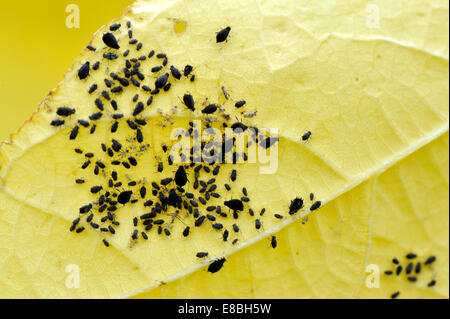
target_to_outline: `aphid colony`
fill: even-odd
[[[393,276],[404,279],[411,283],[415,283],[419,280],[419,276],[423,273],[424,270],[432,270],[432,266],[436,260],[436,256],[430,256],[426,259],[419,262],[417,254],[413,253],[409,253],[405,255],[405,260],[403,264],[395,256],[392,260],[393,269],[385,270],[384,273],[387,276]],[[437,283],[434,273],[429,279],[428,277],[427,287],[434,287]],[[400,295],[400,291],[396,291],[389,296],[393,299],[397,299]]]
[[[181,164],[175,164],[169,145],[150,145],[146,140],[144,131],[149,119],[142,116],[146,109],[154,106],[156,98],[185,78],[191,83],[195,81],[194,68],[188,64],[181,70],[168,63],[168,55],[151,50],[144,54],[145,45],[134,38],[131,22],[127,22],[128,43],[124,45],[124,38],[119,38],[113,33],[124,29],[120,24],[114,24],[102,37],[104,48],[103,61],[87,61],[78,69],[77,76],[80,81],[84,81],[88,87],[86,94],[92,96],[94,112],[86,119],[75,119],[76,109],[66,106],[59,107],[56,111],[57,117],[50,124],[56,127],[71,125],[69,139],[75,142],[84,128],[92,135],[96,133],[98,120],[108,117],[110,136],[94,150],[75,148],[75,152],[81,159],[80,169],[86,177],[92,172],[92,176],[103,177],[105,182],[92,185],[88,177],[78,178],[74,181],[79,186],[87,184],[90,193],[95,199],[79,208],[78,217],[73,220],[70,231],[79,234],[88,228],[100,233],[114,235],[120,224],[117,220],[117,215],[122,207],[136,204],[136,211],[146,211],[133,218],[133,228],[130,232],[130,246],[141,240],[148,240],[152,232],[162,236],[172,237],[172,224],[178,220],[185,225],[181,235],[186,238],[198,227],[210,227],[212,232],[220,232],[223,242],[229,242],[233,245],[237,244],[241,230],[238,223],[243,214],[253,219],[256,233],[264,228],[264,218],[284,219],[283,214],[265,215],[265,208],[256,217],[251,205],[251,197],[246,187],[242,188],[239,196],[235,196],[238,177],[237,169],[230,170],[228,183],[219,184],[216,179],[224,173],[222,169],[225,155],[231,153],[233,163],[247,160],[247,154],[234,151],[236,140],[226,141],[223,133],[223,143],[207,143],[202,141],[200,147],[192,147],[188,156],[183,155]],[[200,128],[190,121],[184,132],[191,138],[198,137],[198,129],[212,130],[211,123],[218,120],[210,117],[220,113],[227,122],[231,117],[222,106],[205,101],[201,106],[189,92],[182,96],[182,104],[193,113],[199,105],[202,119]],[[171,168],[169,177],[157,180],[152,176],[133,177],[134,168],[144,164],[138,159],[150,149],[161,149],[155,175]],[[252,141],[247,144],[247,150],[252,143],[266,149],[278,143],[278,138],[265,136],[258,129],[239,122],[231,123],[223,122],[222,129],[229,127],[236,132],[252,131]],[[126,90],[137,91],[131,101],[132,116],[127,118],[122,111],[116,97]],[[288,215],[294,215],[304,208],[304,199],[295,197],[286,208]],[[100,69],[102,63],[107,63],[108,73],[102,82],[92,84],[90,74]],[[228,27],[217,33],[216,39],[218,43],[226,40],[232,28]],[[213,273],[221,269],[225,259],[213,261],[208,270]],[[132,131],[132,137],[124,141],[117,137],[122,130]],[[310,211],[318,209],[322,204],[311,195]],[[234,108],[243,108],[246,104],[245,100],[234,102]],[[198,259],[208,257],[208,252],[197,252]],[[227,101],[232,97],[223,86],[222,91]],[[270,241],[273,248],[278,245],[274,235]],[[233,225],[229,227],[223,221],[234,219]],[[311,136],[309,132],[302,137],[305,142]],[[106,238],[102,241],[107,248],[111,245]],[[148,66],[148,61],[156,61],[160,64]],[[97,52],[97,48],[87,46],[90,51]],[[206,162],[198,159],[209,158]],[[114,67],[118,71],[110,72]],[[123,170],[130,172],[124,175]]]

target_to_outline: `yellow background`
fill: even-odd
[[[9,134],[16,131],[38,106],[47,94],[51,90],[62,80],[64,74],[82,49],[92,39],[92,34],[96,31],[105,23],[121,15],[123,11],[134,0],[64,0],[51,0],[29,1],[3,1],[0,13],[1,26],[0,31],[0,94],[2,101],[0,105],[0,142],[9,138]],[[66,13],[66,7],[70,4],[77,4],[80,10],[80,29],[70,29],[66,27],[66,18],[71,13]]]

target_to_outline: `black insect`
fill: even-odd
[[[185,237],[189,236],[190,231],[190,227],[188,225],[183,231],[183,236]]]
[[[191,110],[191,111],[195,111],[195,105],[193,96],[189,94],[184,94],[183,99],[183,101],[187,108]]]
[[[436,261],[436,257],[434,256],[430,256],[424,263],[424,265],[429,265],[435,262]]]
[[[115,31],[121,28],[121,24],[117,23],[110,26],[110,31]]]
[[[175,174],[175,184],[176,182],[177,186],[182,187],[186,185],[187,181],[188,181],[186,172],[183,166],[180,166]]]
[[[226,242],[228,239],[229,235],[229,231],[227,230],[226,230],[223,232],[223,236],[222,237],[224,242]]]
[[[412,253],[408,253],[406,256],[407,259],[413,259],[417,258],[417,254]]]
[[[400,292],[398,291],[396,292],[395,292],[391,295],[391,299],[396,299],[400,294]]]
[[[166,85],[169,78],[169,74],[168,73],[164,73],[166,74],[162,75],[156,79],[155,84],[156,89],[160,89],[164,87]]]
[[[91,94],[97,90],[98,86],[97,84],[94,84],[89,88],[88,93]]]
[[[235,170],[233,170],[230,177],[233,182],[236,181],[237,175],[237,171]]]
[[[214,104],[211,104],[207,106],[202,110],[203,115],[204,114],[212,114],[217,111],[218,107],[218,106]]]
[[[179,80],[181,78],[181,74],[179,70],[174,66],[172,65],[170,68],[172,76],[176,79]]]
[[[260,229],[261,227],[261,221],[258,219],[256,219],[255,222],[255,227],[256,229]]]
[[[236,211],[243,211],[244,208],[243,203],[241,200],[237,199],[231,199],[233,200],[226,201],[225,200],[224,205],[231,209],[231,210]]]
[[[311,207],[310,206],[310,211],[313,211],[319,209],[321,206],[321,201],[316,201],[316,203],[315,201]]]
[[[90,204],[80,207],[79,212],[81,214],[85,214],[89,212],[92,208],[92,206],[93,205]]]
[[[133,193],[132,191],[123,191],[118,195],[117,200],[120,204],[124,205],[129,202]]]
[[[110,52],[111,53],[107,53],[103,54],[103,57],[108,60],[114,60],[118,59],[118,55]]]
[[[55,119],[57,120],[53,120],[50,124],[52,126],[57,127],[61,126],[65,124],[65,121],[63,120]]]
[[[133,112],[133,116],[137,116],[138,115],[142,112],[143,112],[144,108],[144,104],[141,102],[139,102],[136,106]]]
[[[239,108],[243,107],[246,103],[246,101],[242,100],[243,101],[239,101],[235,103],[235,107],[238,108]]]
[[[143,136],[142,131],[139,129],[137,129],[136,134],[136,138],[139,143],[142,143],[144,139]]]
[[[90,115],[89,119],[93,121],[97,120],[101,118],[103,114],[100,112],[95,112],[97,113],[92,113],[94,114]]]
[[[78,76],[80,80],[82,80],[88,77],[90,72],[90,63],[89,61],[82,65],[78,71]]]
[[[262,141],[261,145],[264,149],[268,149],[269,148],[275,144],[279,141],[278,137],[272,138],[273,137],[269,137]]]
[[[230,28],[229,26],[219,31],[216,35],[216,42],[219,43],[226,41],[231,30],[231,26]]]
[[[209,272],[214,273],[218,272],[221,268],[222,270],[223,265],[226,260],[225,258],[221,258],[221,259],[215,261],[209,265],[208,270]]]
[[[309,140],[312,134],[311,131],[306,132],[302,137],[302,140],[305,141]]]
[[[193,69],[194,68],[190,65],[186,65],[184,69],[183,74],[186,78],[187,77],[189,76]]]
[[[303,206],[303,199],[301,198],[297,198],[293,200],[292,199],[289,210],[289,214],[292,215],[298,212]]]
[[[208,252],[198,252],[196,255],[196,257],[201,258],[207,257],[208,256]]]
[[[71,115],[74,114],[75,114],[76,110],[68,107],[59,107],[57,110],[57,115],[66,117]]]
[[[244,124],[240,122],[233,123],[231,127],[235,133],[240,133],[246,131],[248,128],[249,127]]]
[[[75,126],[72,130],[70,136],[70,140],[72,140],[76,139],[76,138],[78,135],[79,130],[79,126]]]
[[[109,47],[113,49],[120,49],[120,47],[115,36],[111,33],[107,32],[109,33],[105,33],[102,38],[103,42]]]
[[[272,236],[271,240],[271,244],[272,248],[276,248],[277,246],[277,240],[276,236]]]

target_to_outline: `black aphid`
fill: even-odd
[[[120,47],[116,38],[113,34],[108,32],[109,33],[105,33],[102,38],[103,42],[109,47],[113,49],[120,49]]]
[[[265,139],[261,142],[261,146],[265,149],[267,149],[269,148],[275,144],[279,141],[278,137],[272,138],[273,137],[269,137]]]
[[[411,262],[410,264],[409,262],[405,269],[406,274],[410,274],[412,272],[413,268],[413,263]]]
[[[98,60],[97,63],[96,61],[92,67],[93,70],[98,70],[100,66],[100,62]]]
[[[396,292],[395,292],[391,295],[391,299],[396,299],[400,294],[400,292],[398,291]]]
[[[95,104],[100,111],[103,111],[104,110],[104,106],[102,101],[100,101],[102,100],[98,98],[95,100]]]
[[[242,100],[243,101],[239,101],[235,103],[235,107],[238,108],[239,108],[243,107],[246,103],[246,101]]]
[[[418,262],[415,267],[415,273],[418,274],[421,272],[421,264],[422,263]]]
[[[82,169],[86,169],[90,164],[92,162],[89,161],[87,161],[84,163],[83,164],[81,167]]]
[[[95,194],[101,191],[103,188],[102,186],[95,186],[91,188],[91,193]]]
[[[183,74],[185,77],[189,76],[193,69],[194,68],[190,65],[186,65],[184,69]]]
[[[229,235],[229,231],[227,230],[226,229],[223,233],[222,238],[224,242],[227,242],[228,240]]]
[[[142,143],[144,139],[143,136],[142,131],[139,129],[137,129],[136,134],[136,138],[139,143]]]
[[[89,94],[91,94],[97,90],[98,86],[97,84],[93,84],[93,86],[92,84],[88,91]]]
[[[430,256],[424,263],[424,265],[429,265],[435,262],[436,261],[436,257],[434,256]]]
[[[89,116],[89,119],[93,121],[97,120],[101,118],[103,114],[100,112],[96,112]]]
[[[234,169],[231,173],[230,177],[233,182],[236,181],[237,175],[237,171],[235,170]]]
[[[136,106],[133,112],[133,116],[136,116],[140,114],[144,109],[144,104],[141,102],[139,102]]]
[[[208,252],[198,252],[196,255],[196,257],[201,258],[207,257],[208,256]]]
[[[393,258],[392,261],[394,264],[398,265],[399,263],[399,262],[397,258]]]
[[[172,76],[176,79],[179,80],[181,78],[181,74],[179,70],[174,66],[172,65],[170,68]]]
[[[416,282],[417,281],[417,277],[413,276],[409,276],[408,278],[407,276],[407,280],[411,282]]]
[[[384,271],[384,274],[387,275],[392,275],[393,273],[393,271],[389,270]]]
[[[431,280],[427,285],[428,287],[432,287],[436,285],[436,280]]]
[[[79,130],[79,126],[75,126],[72,130],[70,136],[70,140],[72,140],[76,139],[76,138],[78,135]]]
[[[91,51],[95,52],[96,50],[96,48],[90,45],[89,44],[86,48]]]
[[[187,108],[191,110],[191,111],[195,111],[195,105],[194,100],[192,95],[188,94],[184,94],[183,99],[183,101]]]
[[[305,141],[309,140],[309,138],[310,138],[312,134],[311,131],[306,132],[302,137],[302,140]]]
[[[403,269],[404,268],[400,265],[396,267],[396,274],[397,276],[400,275]]]
[[[124,205],[129,202],[133,193],[132,191],[124,191],[120,193],[117,198],[118,203]]]
[[[224,205],[231,209],[231,210],[236,211],[241,211],[244,209],[242,201],[238,199],[231,199],[233,200],[226,201],[225,200]]]
[[[183,166],[180,166],[175,174],[175,184],[176,182],[177,186],[182,187],[186,185],[187,181],[188,181],[186,172]]]
[[[183,236],[185,237],[189,236],[190,231],[190,227],[188,225],[183,231]]]
[[[164,87],[166,85],[169,78],[169,74],[168,73],[164,73],[166,74],[162,75],[156,79],[155,84],[156,89],[160,89]]]
[[[319,209],[321,206],[321,201],[316,201],[316,203],[315,201],[311,207],[310,206],[310,211],[313,211]]]
[[[224,258],[217,260],[210,264],[208,268],[208,271],[212,273],[216,273],[217,272],[222,268],[224,263],[227,260]]]
[[[216,35],[216,42],[219,43],[226,41],[227,38],[231,30],[231,26],[230,28],[229,26],[219,31]]]
[[[417,258],[417,254],[412,253],[408,253],[406,256],[407,259],[413,259]]]
[[[103,57],[108,60],[114,60],[118,59],[118,55],[113,53],[107,53],[103,54]]]
[[[79,212],[80,214],[84,214],[89,212],[91,210],[92,206],[90,203],[89,205],[87,205],[80,207]]]
[[[76,183],[79,184],[84,184],[85,182],[85,180],[81,179],[76,179]]]
[[[113,93],[119,93],[123,92],[123,88],[121,86],[117,86],[111,89],[112,94]]]
[[[203,223],[206,217],[205,216],[201,216],[195,221],[195,225],[196,227],[200,227]]]
[[[202,110],[203,115],[204,114],[211,114],[215,112],[218,108],[218,106],[214,104],[211,104],[207,106]]]
[[[255,222],[255,227],[256,229],[260,229],[261,227],[261,221],[258,219],[256,219]]]
[[[121,28],[121,24],[117,23],[110,26],[110,31],[115,31]]]
[[[110,129],[111,133],[113,133],[117,132],[119,124],[119,122],[115,121],[117,122],[114,122]]]
[[[49,124],[55,127],[57,127],[61,126],[65,124],[65,121],[63,120],[56,119],[54,120]]]
[[[56,112],[57,114],[57,115],[66,117],[71,115],[74,114],[75,114],[76,110],[72,108],[66,107],[59,107]]]
[[[289,214],[292,215],[298,212],[303,206],[303,199],[301,198],[297,198],[293,200],[292,199],[289,210]]]
[[[122,146],[119,142],[113,139],[112,140],[112,147],[115,152],[119,152],[121,150]]]
[[[275,236],[272,236],[271,240],[271,244],[272,248],[276,248],[277,246],[277,240]]]
[[[80,80],[82,80],[88,77],[90,72],[90,63],[89,61],[82,65],[78,71],[78,76]]]

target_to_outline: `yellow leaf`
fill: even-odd
[[[148,212],[141,202],[121,208],[116,217],[120,224],[115,235],[101,233],[90,228],[77,236],[68,230],[81,205],[98,200],[89,190],[92,186],[108,184],[103,174],[94,175],[92,166],[85,170],[79,169],[86,159],[73,151],[77,147],[95,154],[96,159],[109,164],[104,173],[110,175],[109,157],[101,151],[100,143],[111,144],[112,137],[133,148],[135,132],[121,119],[117,133],[110,133],[112,108],[102,97],[106,111],[96,123],[95,136],[82,126],[75,142],[68,138],[78,119],[85,119],[98,110],[94,102],[104,88],[103,79],[111,72],[122,73],[124,58],[106,61],[102,55],[115,50],[106,49],[101,39],[110,24],[97,32],[91,43],[98,51],[84,50],[67,73],[62,83],[44,100],[39,109],[0,151],[0,292],[4,297],[129,297],[145,291],[136,297],[299,297],[334,298],[371,297],[386,298],[399,289],[402,297],[448,297],[448,36],[448,3],[441,1],[430,3],[414,2],[405,11],[388,1],[378,1],[368,8],[365,1],[354,1],[344,6],[338,2],[260,1],[136,1],[117,22],[123,27],[115,32],[123,51],[129,46],[126,22],[131,21],[134,37],[144,44],[141,53],[132,48],[132,57],[147,56],[150,50],[166,53],[170,64],[182,69],[186,64],[194,65],[195,83],[186,78],[173,82],[169,91],[160,93],[142,115],[149,121],[141,130],[151,147],[142,149],[138,167],[117,169],[123,183],[133,180],[150,182],[173,176],[177,166],[167,166],[162,174],[155,167],[164,155],[160,146],[174,144],[170,139],[171,128],[188,128],[191,120],[205,118],[200,112],[204,100],[221,105],[229,117],[219,116],[213,127],[220,128],[222,120],[232,125],[237,120],[258,128],[278,128],[280,140],[270,150],[278,153],[276,174],[260,175],[261,164],[224,164],[216,180],[221,199],[212,199],[208,205],[223,205],[223,201],[242,196],[241,188],[246,187],[251,201],[239,218],[240,233],[232,232],[233,217],[217,217],[231,235],[227,242],[222,241],[222,231],[213,230],[210,225],[194,228],[192,216],[181,214],[170,227],[171,237],[149,233],[149,240],[130,241],[134,217]],[[392,268],[391,259],[396,256],[400,259],[412,250],[423,259],[432,253],[438,258],[432,269],[424,269],[419,281],[413,284],[403,277],[393,278],[381,274],[380,288],[366,288],[366,266],[377,265],[381,271]],[[137,93],[148,98],[147,93],[130,85],[122,94],[113,94],[126,118],[131,118],[136,103],[131,102]],[[60,129],[48,125],[56,118],[55,111],[63,105],[77,110]],[[142,61],[144,83],[154,87],[155,78],[149,70],[159,61],[154,57]],[[86,61],[101,61],[99,69],[80,82],[77,72]],[[222,270],[214,275],[206,271],[206,264],[223,256],[227,258]],[[290,202],[297,197],[305,198],[305,208],[292,216],[288,214]],[[187,91],[194,96],[197,110],[192,114],[180,101]],[[229,25],[232,29],[227,42],[216,44],[216,32]],[[237,169],[238,177],[229,193],[221,185],[227,183],[232,169]],[[311,191],[324,207],[309,215]],[[78,274],[80,286],[73,290],[66,281]],[[187,190],[193,191],[194,171],[190,169]],[[278,249],[269,247],[272,233],[278,237]],[[181,234],[187,224],[194,230],[186,239]],[[433,289],[425,286],[434,275],[438,283]],[[235,109],[234,102],[246,99],[245,108]],[[307,130],[313,133],[306,144],[300,139]],[[208,257],[202,260],[195,256],[198,251],[208,251]],[[100,85],[97,93],[86,93],[93,83]],[[262,229],[255,229],[255,217],[261,220]],[[231,95],[230,101],[224,97],[222,86]],[[85,185],[75,184],[75,178],[88,181]],[[202,171],[201,178],[207,180],[212,177]],[[107,248],[101,243],[104,238],[112,245]],[[244,115],[257,110],[253,118]],[[264,207],[265,216],[257,216]],[[256,216],[247,213],[250,207]]]

